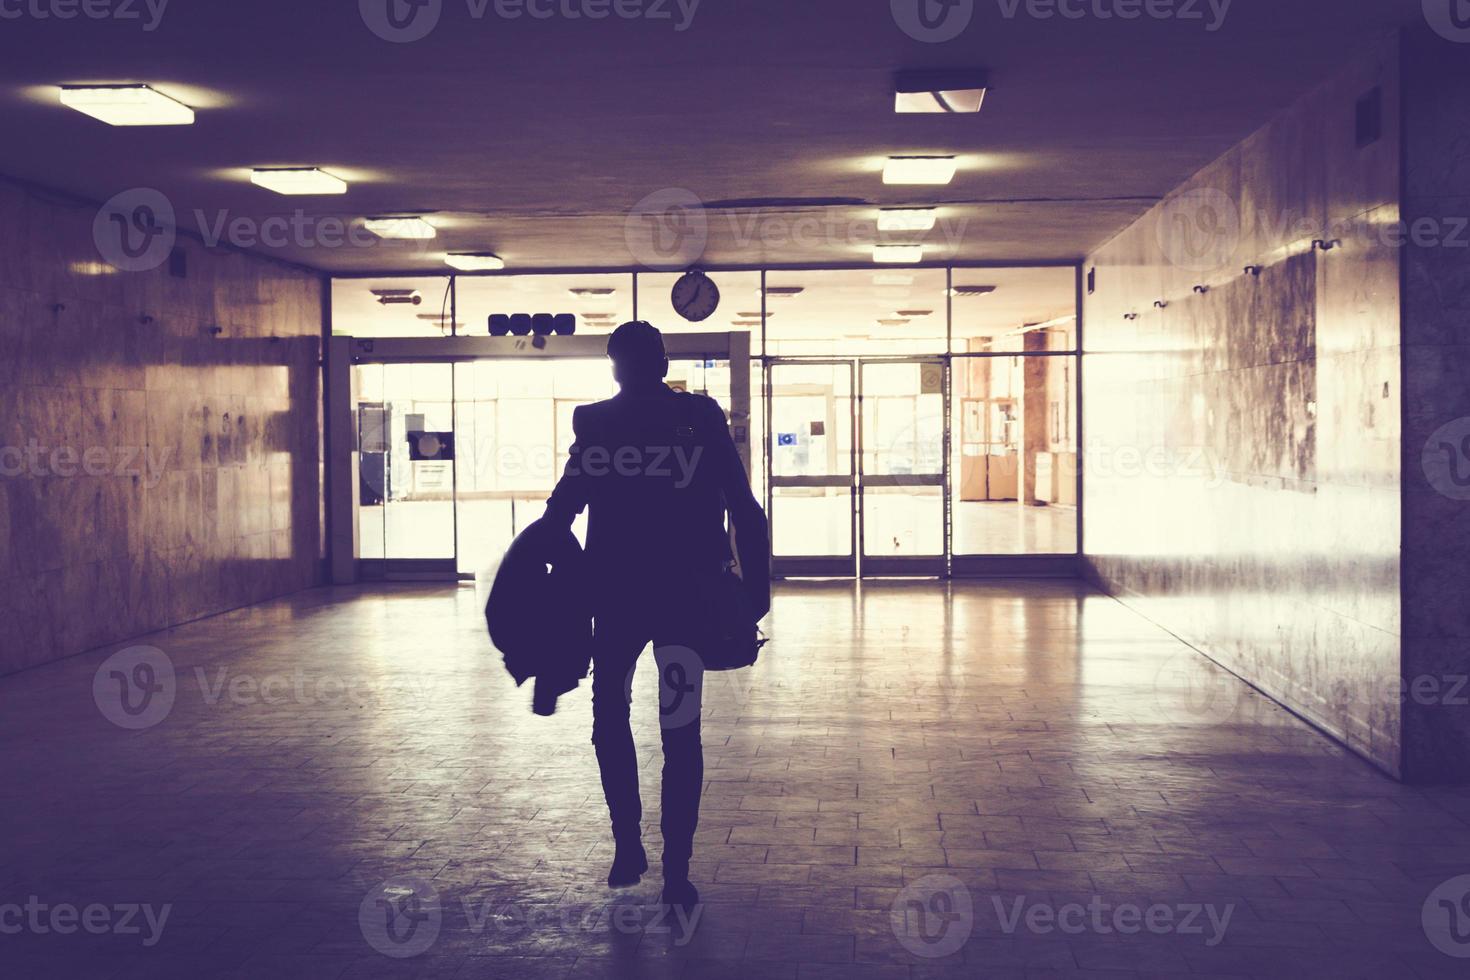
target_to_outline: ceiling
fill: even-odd
[[[686,26],[678,0],[617,0],[671,17],[503,19],[477,0],[443,0],[438,26],[420,41],[390,44],[373,33],[354,2],[169,3],[152,31],[148,3],[136,1],[141,20],[21,17],[0,22],[0,172],[99,202],[136,186],[161,190],[184,228],[302,213],[300,240],[254,249],[329,272],[443,271],[443,251],[494,251],[515,270],[630,269],[662,264],[642,247],[642,200],[696,200],[705,204],[701,263],[710,266],[867,264],[877,206],[941,204],[926,262],[1078,259],[1319,80],[1373,35],[1420,16],[1419,0],[1235,0],[1218,31],[1201,21],[1028,18],[1026,0],[975,0],[972,23],[953,41],[927,44],[907,36],[884,0],[703,0]],[[57,105],[54,85],[146,82],[198,108],[197,123],[187,127],[112,128]],[[979,116],[899,116],[892,111],[892,76],[897,69],[988,68],[993,88]],[[431,214],[441,233],[430,245],[331,245],[319,221],[406,212]],[[352,182],[344,197],[283,197],[249,184],[249,167],[320,166]],[[886,187],[877,173],[885,156],[954,153],[961,173],[948,187]],[[612,0],[554,0],[560,9],[610,8]],[[1212,19],[1209,0],[1180,0]],[[387,0],[361,0],[371,13]]]

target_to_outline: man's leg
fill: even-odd
[[[636,750],[631,730],[629,701],[632,672],[647,640],[631,629],[599,624],[594,639],[593,678],[593,741],[615,839],[621,843],[636,842],[641,838],[642,809],[639,788]]]
[[[704,779],[701,733],[702,700],[704,677],[703,663],[689,647],[672,644],[654,647],[660,678],[660,722],[664,760],[661,795],[662,803],[661,829],[664,841],[663,863],[666,882],[687,883]]]

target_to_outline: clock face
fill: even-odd
[[[672,304],[676,312],[688,321],[699,322],[709,318],[716,310],[720,301],[720,293],[714,282],[702,272],[692,271],[681,277],[674,285],[671,296]]]

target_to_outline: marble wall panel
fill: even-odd
[[[1088,260],[1097,270],[1097,293],[1086,298],[1084,346],[1085,554],[1102,585],[1392,774],[1402,774],[1402,710],[1396,695],[1400,652],[1399,251],[1369,235],[1348,236],[1337,227],[1362,228],[1398,210],[1397,40],[1385,40],[1198,174]],[[1384,137],[1360,149],[1354,125],[1358,98],[1376,87],[1384,93]],[[1229,717],[1205,706],[1201,720],[1228,725]],[[1312,239],[1345,241],[1329,251],[1311,248]]]
[[[125,274],[105,264],[92,237],[93,209],[35,188],[0,183],[0,476],[0,674],[316,584],[322,569],[320,490],[320,277],[181,238],[188,276],[174,277],[166,269]],[[39,464],[24,455],[28,446],[40,447]]]

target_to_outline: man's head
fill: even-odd
[[[666,377],[669,366],[661,332],[646,321],[629,321],[619,326],[609,338],[607,353],[613,364],[615,380],[622,386],[641,385],[659,382]]]

